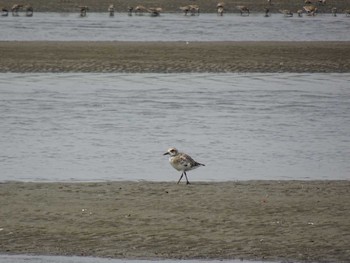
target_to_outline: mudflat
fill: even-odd
[[[102,182],[80,183],[34,183],[6,182],[0,184],[0,253],[12,254],[77,255],[122,258],[135,258],[158,259],[164,258],[185,259],[201,258],[212,259],[223,259],[282,260],[314,262],[350,262],[350,181],[245,181],[243,182],[194,182],[190,185],[178,184],[171,182]]]
[[[216,72],[220,73],[233,72],[308,72],[312,73],[319,72],[350,72],[350,42],[344,42],[44,42],[26,42],[3,42],[0,45],[1,58],[0,63],[0,72],[98,72],[161,73],[200,72]]]

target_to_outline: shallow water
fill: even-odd
[[[350,169],[350,74],[108,74],[17,74],[0,74],[0,163],[1,169],[0,180],[47,181],[138,180],[176,181],[180,174],[168,164],[167,157],[162,155],[169,147],[174,146],[188,153],[196,160],[207,165],[189,173],[190,180],[216,181],[258,179],[349,179]]]
[[[81,18],[75,13],[35,13],[33,17],[17,16],[0,17],[0,41],[9,41],[13,40],[24,41],[44,40],[55,41],[181,41],[350,41],[350,18],[343,15],[334,17],[329,14],[320,14],[315,17],[306,16],[302,17],[285,17],[281,14],[274,14],[270,17],[265,17],[261,14],[255,14],[245,17],[235,14],[226,14],[222,17],[212,14],[202,14],[198,16],[184,16],[179,13],[174,14],[164,13],[160,17],[140,16],[129,16],[125,13],[119,13],[111,18],[105,13],[89,13],[87,17]]]

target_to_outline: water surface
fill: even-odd
[[[0,41],[9,41],[13,40],[24,41],[78,41],[201,41],[350,41],[350,19],[344,15],[334,17],[329,14],[320,14],[315,17],[306,16],[300,17],[285,17],[281,14],[274,14],[270,17],[265,17],[261,14],[254,14],[244,17],[237,14],[226,14],[222,17],[212,14],[202,14],[198,16],[185,16],[179,13],[174,14],[164,13],[160,17],[140,16],[129,16],[125,13],[118,13],[113,17],[108,17],[107,13],[88,13],[87,17],[82,18],[76,13],[35,13],[33,17],[26,17],[22,16],[16,17],[0,17]]]
[[[167,157],[162,155],[169,147],[174,146],[188,153],[198,161],[207,165],[189,173],[191,180],[221,181],[226,180],[271,179],[350,179],[350,74],[83,74],[15,74],[0,74],[0,165],[1,169],[0,180],[51,181],[135,180],[176,181],[180,174],[168,164]]]

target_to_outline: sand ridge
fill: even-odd
[[[0,72],[106,72],[149,73],[216,72],[220,73],[235,72],[307,72],[312,73],[319,72],[350,72],[350,42],[193,42],[187,43],[182,41],[176,42],[67,42],[28,41],[22,42],[11,41],[6,42],[2,41],[0,45],[1,58],[0,63]]]
[[[8,182],[0,184],[0,245],[0,253],[13,254],[67,255],[77,255],[122,258],[168,258],[249,259],[284,260],[314,262],[349,262],[350,254],[349,244],[350,240],[350,181],[248,181],[244,182],[195,182],[191,185],[182,184],[178,185],[174,182],[107,182],[85,183],[30,183]]]

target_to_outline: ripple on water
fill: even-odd
[[[85,18],[81,18],[77,14],[37,13],[32,17],[1,17],[0,41],[86,41],[335,41],[350,41],[348,30],[350,26],[350,20],[343,16],[333,17],[329,14],[320,14],[316,17],[296,17],[286,18],[279,14],[273,14],[270,18],[263,17],[263,14],[253,14],[248,17],[242,17],[236,14],[225,14],[224,18],[213,14],[204,14],[194,17],[190,16],[184,17],[181,13],[173,14],[166,13],[156,18],[145,16],[137,16],[129,17],[126,13],[119,14],[112,18],[108,17],[105,13],[91,13]],[[323,30],[318,30],[321,23]]]
[[[0,180],[46,180],[51,181],[74,180],[177,180],[178,174],[161,154],[171,146],[176,146],[207,166],[190,173],[191,180],[303,179],[348,179],[350,168],[348,160],[350,156],[348,132],[350,127],[350,103],[349,74],[89,74],[80,73],[72,74],[7,74],[0,74],[0,133],[0,144],[2,151],[0,161],[2,169]]]

